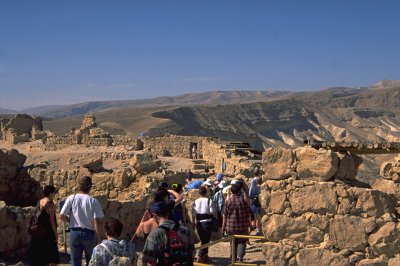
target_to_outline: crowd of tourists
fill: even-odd
[[[145,212],[131,239],[121,239],[123,225],[117,218],[110,218],[103,222],[104,214],[99,201],[90,195],[92,180],[88,175],[79,179],[79,193],[70,196],[66,199],[60,212],[60,220],[69,224],[69,242],[71,265],[81,265],[84,253],[86,265],[136,265],[138,261],[134,243],[139,239],[145,240],[141,265],[193,265],[194,260],[201,263],[210,262],[208,248],[202,248],[195,255],[194,238],[192,231],[196,230],[202,246],[209,243],[213,232],[219,232],[223,235],[250,235],[254,228],[256,235],[260,235],[260,205],[259,196],[262,179],[258,170],[254,172],[254,177],[247,182],[244,178],[230,179],[226,178],[220,173],[211,176],[205,180],[201,178],[197,178],[188,170],[186,174],[186,184],[169,184],[161,182],[149,201]],[[44,198],[39,201],[34,221],[30,226],[30,230],[32,237],[29,253],[31,265],[54,265],[60,262],[57,243],[57,223],[53,201],[56,191],[53,186],[45,186],[44,191]],[[249,239],[236,239],[231,248],[236,250],[236,261],[243,262],[246,251],[246,245]],[[185,193],[190,190],[198,190],[199,196],[192,204],[190,213],[186,208]]]

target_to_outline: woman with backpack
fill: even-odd
[[[56,208],[53,200],[56,193],[54,186],[45,186],[43,191],[45,196],[38,203],[36,215],[35,224],[30,226],[30,230],[32,237],[28,254],[29,255],[30,265],[56,265],[59,261],[59,255],[57,243],[58,236],[57,235],[57,228],[55,210]]]
[[[207,197],[207,188],[203,186],[199,188],[199,193],[201,197],[195,200],[193,204],[192,213],[192,220],[196,222],[196,228],[202,245],[209,243],[211,238],[212,233],[213,221],[212,219],[214,210],[213,203],[212,199]],[[204,248],[199,250],[197,262],[201,263],[205,263],[209,262],[208,252],[208,248]]]

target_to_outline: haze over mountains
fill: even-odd
[[[48,117],[44,123],[45,129],[53,131],[57,134],[64,134],[74,127],[79,127],[82,115],[88,112],[95,113],[99,125],[114,134],[136,135],[143,131],[145,135],[163,135],[169,133],[185,135],[196,135],[217,137],[228,140],[245,140],[258,147],[280,145],[302,145],[302,141],[308,137],[324,140],[347,141],[400,141],[400,81],[382,81],[370,87],[346,88],[330,88],[317,91],[299,92],[277,91],[272,92],[264,91],[221,91],[182,95],[174,97],[160,97],[152,99],[117,101],[92,102],[62,106],[47,106],[28,109],[22,112]]]

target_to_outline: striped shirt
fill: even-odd
[[[249,226],[249,222],[251,215],[249,206],[245,199],[241,195],[237,194],[237,195],[233,194],[229,200],[227,201],[226,206],[224,213],[226,220],[226,229],[229,234],[238,234],[242,233],[247,232]]]

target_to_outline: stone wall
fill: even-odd
[[[112,135],[113,142],[113,146],[128,146],[134,148],[136,148],[137,143],[137,139],[135,138],[123,135]]]
[[[207,138],[203,137],[193,136],[181,136],[171,135],[164,137],[147,137],[143,140],[145,149],[150,149],[154,153],[161,156],[165,156],[168,155],[176,157],[188,158],[192,158],[191,145],[194,144],[197,146],[197,158],[203,158],[203,152],[202,141]]]
[[[246,157],[237,156],[228,152],[224,147],[225,142],[223,142],[211,139],[204,139],[202,142],[202,146],[203,158],[213,165],[216,172],[222,172],[228,175],[237,175],[239,174],[244,175],[247,177],[252,177],[252,172],[253,171],[249,170],[254,168],[253,163]],[[225,165],[225,169],[223,169],[223,165]]]
[[[0,118],[0,129],[3,131],[3,135],[5,135],[4,132],[8,130],[9,129],[13,129],[14,133],[17,135],[27,134],[30,136],[32,128],[33,127],[35,126],[37,130],[43,130],[42,120],[38,117],[36,117],[24,114],[17,114],[17,115],[11,118]]]
[[[92,137],[85,135],[84,135],[82,139],[82,144],[86,145],[87,146],[111,146],[113,141],[112,138],[108,137]]]
[[[356,181],[352,175],[360,163],[357,158],[342,156],[330,151],[301,148],[296,150],[276,149],[267,150],[263,155],[264,183],[262,187],[261,201],[265,214],[262,219],[263,233],[267,240],[263,247],[263,251],[268,265],[396,265],[400,260],[396,255],[400,254],[400,210],[399,199],[395,193],[388,193],[384,191],[352,185],[352,181]],[[349,176],[343,175],[343,167],[348,167]]]

